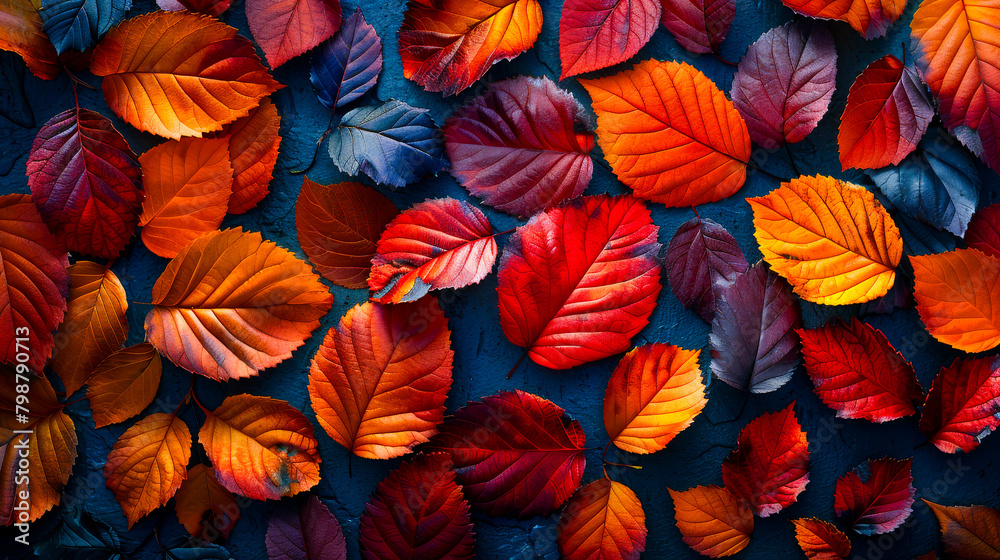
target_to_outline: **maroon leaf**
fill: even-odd
[[[710,323],[715,315],[717,295],[722,283],[732,282],[740,274],[746,272],[749,267],[743,254],[735,240],[723,226],[711,220],[697,217],[679,226],[667,249],[665,262],[671,289],[685,308],[693,310]]]
[[[300,499],[283,501],[271,516],[265,539],[269,560],[347,560],[346,544],[340,525],[335,517],[316,495],[310,495]]]
[[[838,516],[846,516],[848,521],[858,533],[868,536],[890,532],[899,527],[912,512],[913,496],[915,491],[912,485],[911,467],[912,459],[900,460],[885,458],[867,462],[869,475],[864,482],[856,471],[848,473],[837,480],[835,491],[835,510]]]
[[[692,52],[702,54],[716,52],[726,36],[735,16],[735,5],[733,0],[661,0],[662,8],[661,20],[663,25],[674,37],[681,46]]]
[[[660,0],[564,0],[562,7],[559,30],[559,47],[562,70],[560,79],[608,67],[631,58],[649,41],[657,27],[661,11]]]
[[[934,378],[920,419],[920,428],[937,448],[946,453],[954,453],[960,450],[969,452],[976,448],[982,440],[1000,425],[1000,361],[995,357],[957,359],[948,367],[942,369]]]
[[[972,218],[965,233],[965,241],[969,247],[978,249],[985,253],[1000,258],[1000,204],[993,204],[975,213]]]

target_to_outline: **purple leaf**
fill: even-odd
[[[315,495],[310,495],[303,499],[283,501],[274,512],[271,517],[265,540],[269,560],[310,560],[322,558],[324,560],[346,560],[347,556],[345,539],[338,521],[326,506]]]
[[[746,272],[749,266],[735,240],[723,226],[709,219],[702,220],[697,217],[679,226],[667,249],[665,263],[672,292],[685,308],[695,310],[706,322],[711,322],[715,314],[717,293],[721,288],[719,284],[733,281],[740,274]]]
[[[681,46],[691,52],[703,54],[717,52],[720,45],[725,38],[735,17],[735,5],[733,0],[661,0],[662,8],[661,23],[674,37]]]
[[[333,110],[359,98],[375,85],[382,66],[382,46],[381,41],[375,30],[364,18],[359,7],[355,12],[345,21],[336,35],[322,44],[312,58],[310,80],[315,88],[320,101],[329,109]]]

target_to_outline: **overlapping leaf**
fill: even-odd
[[[339,0],[247,0],[245,9],[250,30],[255,40],[261,47],[271,68],[277,68],[292,58],[308,51],[335,34],[341,23],[341,10]]]
[[[717,298],[723,284],[734,281],[739,274],[746,272],[749,267],[743,254],[735,240],[723,226],[711,220],[697,217],[682,224],[676,231],[667,248],[665,264],[672,292],[685,308],[693,310],[710,323],[715,315]]]
[[[524,218],[582,194],[592,177],[593,163],[589,155],[594,145],[591,121],[578,101],[547,78],[533,78],[521,76],[489,85],[487,91],[456,111],[444,124],[445,145],[452,173],[464,187],[487,204],[505,212]]]
[[[745,122],[725,95],[707,76],[685,63],[646,60],[631,69],[609,77],[581,81],[593,100],[592,106],[598,117],[598,142],[617,177],[638,196],[670,206],[691,206],[719,200],[733,194],[741,188],[746,178],[746,165],[750,157],[750,139]]]
[[[945,506],[924,500],[938,519],[947,557],[956,560],[973,560],[994,559],[1000,557],[1000,512],[991,508],[977,505],[969,506]]]
[[[700,554],[714,558],[730,556],[744,549],[747,545],[754,526],[754,516],[752,510],[726,489],[718,486],[698,486],[685,491],[668,490],[673,501],[675,521],[687,545]]]
[[[661,0],[564,0],[562,7],[559,29],[559,49],[562,69],[560,79],[608,67],[625,61],[633,56],[649,41],[656,29],[661,15]]]
[[[82,51],[94,45],[101,36],[122,20],[132,4],[132,0],[41,0],[42,27],[59,54],[72,50]]]
[[[104,77],[102,86],[108,106],[128,123],[144,131],[175,139],[220,130],[223,125],[248,114],[262,98],[279,88],[260,61],[251,43],[237,34],[237,30],[214,19],[185,12],[154,12],[129,19],[111,31],[94,50],[90,65],[92,74]]]
[[[661,20],[664,26],[685,49],[695,53],[705,53],[718,52],[719,47],[725,38],[735,17],[736,9],[734,0],[661,0],[662,8]]]
[[[267,195],[277,160],[281,140],[279,129],[281,120],[276,107],[269,98],[263,98],[260,104],[247,115],[224,127],[217,137],[226,139],[228,143],[229,157],[233,173],[232,194],[228,202],[228,214],[242,214],[251,209]]]
[[[819,328],[798,331],[802,342],[805,367],[815,386],[815,393],[842,418],[866,419],[872,422],[884,422],[916,414],[916,409],[924,398],[912,365],[894,349],[881,331],[853,318],[850,324],[837,320]]]
[[[225,380],[251,376],[286,359],[319,325],[319,318],[332,307],[332,296],[307,264],[288,251],[262,239],[261,235],[236,228],[205,234],[181,251],[168,265],[153,287],[152,300],[154,307],[145,318],[146,339],[174,363],[188,370],[214,379]]]
[[[1000,362],[994,357],[957,359],[949,366],[942,369],[934,378],[920,420],[920,428],[937,448],[946,453],[954,453],[959,450],[969,452],[976,448],[983,439],[1000,426]]]
[[[585,465],[584,451],[585,437],[582,427],[554,403],[531,394],[516,390],[484,398],[478,402],[471,402],[440,426],[440,432],[428,443],[427,451],[441,451],[449,453],[456,468],[457,478],[470,502],[489,515],[512,515],[523,519],[550,513],[562,505],[580,485]]]
[[[378,242],[368,282],[372,300],[384,303],[416,301],[432,290],[448,288],[460,288],[477,283],[491,272],[496,258],[497,246],[490,223],[482,211],[467,202],[451,198],[441,198],[419,203],[404,211],[392,220],[383,232]]]
[[[443,454],[418,454],[415,458],[393,471],[379,484],[361,516],[359,533],[362,557],[366,560],[380,560],[388,558],[418,558],[428,560],[467,560],[474,557],[474,532],[470,520],[469,505],[462,494],[462,487],[456,483],[451,461]]]
[[[706,405],[705,388],[698,362],[700,351],[692,351],[661,343],[655,343],[635,348],[624,356],[612,374],[604,398],[604,424],[612,442],[623,450],[643,454],[661,450],[678,434],[689,426]]]
[[[847,536],[832,524],[815,518],[802,518],[791,521],[795,526],[795,530],[797,543],[809,560],[846,560],[850,553],[851,545]]]
[[[0,49],[14,52],[21,56],[33,74],[37,77],[48,80],[56,78],[61,71],[61,64],[56,51],[43,29],[43,24],[39,11],[41,7],[41,0],[8,0],[0,4],[0,17],[5,23],[0,28]]]
[[[124,421],[142,412],[156,397],[162,373],[162,361],[159,354],[151,344],[145,342],[115,351],[101,362],[96,368],[88,381],[87,395],[90,401],[93,419],[97,428]]]
[[[310,79],[321,102],[332,111],[359,98],[375,86],[379,74],[382,68],[382,43],[374,28],[367,22],[358,8],[343,24],[337,34],[323,44],[311,59]]]
[[[542,9],[538,0],[409,0],[398,36],[399,52],[402,59],[404,76],[420,85],[428,91],[441,92],[446,96],[455,94],[467,88],[481,78],[492,65],[502,60],[510,60],[532,46],[540,33],[542,24]]]
[[[507,243],[500,264],[498,293],[501,326],[508,341],[525,348],[534,362],[555,369],[564,369],[626,351],[633,337],[646,325],[660,290],[660,268],[657,256],[661,246],[656,240],[657,231],[644,204],[632,197],[599,195],[579,198],[565,205],[541,213],[516,230]]]
[[[324,504],[314,494],[297,501],[299,503],[284,501],[271,516],[265,539],[269,560],[310,560],[314,559],[347,560],[346,542],[340,525],[336,518]]]
[[[732,84],[731,93],[734,105],[746,121],[750,137],[756,143],[772,151],[783,145],[802,141],[817,125],[826,112],[835,88],[837,55],[832,35],[825,27],[794,22],[773,29],[765,33],[751,45],[741,60]]]
[[[867,480],[863,481],[857,472],[850,472],[838,478],[834,494],[835,502],[835,510],[838,516],[844,517],[854,530],[860,534],[869,536],[891,532],[900,526],[912,512],[913,497],[915,491],[912,484],[911,469],[912,459],[900,460],[885,458],[867,462]]]
[[[188,10],[192,12],[213,16],[218,16],[225,12],[232,4],[232,0],[157,0],[157,4],[160,9],[171,11],[179,11]]]
[[[797,294],[807,301],[831,305],[840,305],[866,302],[886,294],[895,281],[895,268],[902,258],[902,240],[898,229],[886,210],[876,200],[870,192],[860,186],[819,175],[794,179],[765,196],[747,199],[754,211],[755,234],[764,257],[773,270],[787,279]]]
[[[989,255],[1000,258],[1000,204],[993,204],[974,214],[965,233],[965,240],[968,247],[977,249]]]
[[[621,560],[637,560],[645,548],[647,532],[644,513],[641,502],[632,490],[623,484],[604,477],[581,487],[568,503],[559,521],[558,547],[562,558],[568,560],[614,559]]]
[[[211,542],[217,541],[220,536],[224,539],[228,537],[233,525],[240,517],[240,509],[233,495],[220,484],[212,467],[199,463],[188,470],[188,476],[175,495],[175,512],[178,519],[192,536]]]
[[[889,28],[902,14],[906,4],[906,0],[781,0],[784,4],[793,10],[804,15],[816,18],[838,20],[846,22],[867,39],[872,39],[884,36]]]

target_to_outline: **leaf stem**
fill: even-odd
[[[738,63],[730,61],[724,58],[717,50],[713,49],[712,54],[721,62],[727,65],[737,67]]]
[[[525,349],[524,351],[517,361],[511,369],[506,376],[506,379],[510,379],[516,370],[520,365],[529,352],[529,349]]]
[[[796,176],[800,176],[803,174],[799,170],[796,163],[788,143],[784,144],[785,151],[789,161],[791,167]]]
[[[751,167],[751,169],[756,172],[772,178],[773,179],[783,182],[789,182],[791,179],[778,176],[771,173],[760,167]]]

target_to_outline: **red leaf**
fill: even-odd
[[[741,274],[747,271],[749,267],[743,254],[735,240],[723,226],[711,220],[697,217],[679,226],[666,251],[665,263],[672,292],[685,308],[695,310],[706,322],[711,322],[715,314],[717,297],[722,285],[733,281]]]
[[[471,503],[491,515],[515,515],[522,519],[551,513],[570,497],[580,484],[585,466],[584,450],[585,436],[582,427],[555,404],[538,396],[516,390],[484,398],[479,402],[471,402],[440,426],[440,433],[430,440],[427,450],[449,452],[455,465],[458,479]]]
[[[471,193],[487,204],[510,214],[525,218],[582,194],[592,177],[593,163],[589,155],[594,145],[593,124],[581,105],[569,92],[560,88],[547,78],[532,78],[523,76],[488,85],[487,91],[456,111],[444,124],[445,145],[453,176]]]
[[[799,143],[815,128],[827,110],[835,88],[837,54],[832,36],[825,26],[794,23],[789,23],[767,32],[751,45],[741,60],[731,88],[733,103],[746,121],[752,141],[769,150],[773,150],[787,143]]]
[[[255,40],[261,47],[271,68],[277,68],[292,58],[310,50],[329,38],[339,29],[342,15],[339,0],[247,0],[245,10],[250,30]]]
[[[900,460],[885,458],[867,462],[869,474],[864,483],[856,471],[845,474],[837,480],[835,491],[835,510],[838,516],[847,518],[852,527],[860,534],[869,536],[891,532],[900,526],[912,512],[913,497],[915,491],[912,484],[911,467],[912,459]]]
[[[795,527],[797,543],[809,560],[846,560],[850,553],[851,545],[847,536],[833,525],[815,518],[804,518],[792,520]]]
[[[674,37],[680,45],[691,52],[704,54],[716,52],[728,33],[736,13],[734,0],[661,0],[662,8],[662,24]]]
[[[371,299],[383,303],[397,303],[419,300],[431,290],[465,287],[480,282],[492,269],[497,255],[497,247],[489,221],[481,211],[469,203],[451,198],[442,198],[419,203],[404,211],[390,222],[378,242],[368,283],[372,292]]]
[[[366,560],[402,559],[407,558],[426,560],[460,560],[473,558],[474,535],[469,513],[469,505],[462,495],[462,487],[456,484],[451,462],[444,454],[418,454],[414,459],[393,471],[379,484],[361,516],[359,534],[362,557]]]
[[[805,432],[801,428],[795,416],[792,403],[782,411],[763,415],[751,421],[740,433],[736,448],[722,463],[722,474],[725,485],[734,495],[750,504],[758,515],[765,517],[778,512],[795,502],[809,481],[808,468],[808,445]]]
[[[157,0],[157,6],[161,9],[169,11],[178,11],[187,10],[212,16],[218,16],[225,12],[231,5],[232,0]]]
[[[890,25],[902,15],[906,4],[906,0],[782,0],[784,4],[796,12],[813,18],[838,20],[846,22],[867,39],[871,39],[884,36]]]
[[[965,240],[969,248],[975,248],[987,254],[1000,258],[1000,204],[994,204],[974,213],[965,234]]]
[[[934,377],[920,420],[920,427],[934,445],[943,452],[954,453],[959,450],[969,452],[976,448],[982,440],[1000,425],[1000,362],[994,357],[956,359],[949,367],[944,368]]]
[[[283,501],[271,516],[266,534],[265,541],[269,560],[346,560],[347,556],[346,542],[341,527],[336,518],[316,495],[309,495],[297,501]]]
[[[36,137],[27,162],[28,183],[32,191],[32,198],[50,229],[68,250],[104,258],[113,258],[125,247],[139,220],[139,211],[143,197],[139,162],[126,141],[107,118],[87,109],[70,109],[55,116],[42,126]]]
[[[838,143],[842,168],[877,169],[891,164],[897,165],[916,148],[935,113],[915,68],[906,66],[894,56],[887,55],[872,63],[860,74],[851,87],[839,128]]]
[[[891,346],[884,334],[853,317],[849,325],[837,320],[819,328],[797,331],[802,341],[805,367],[815,386],[815,393],[842,418],[863,419],[879,423],[913,415],[924,398],[911,364]]]
[[[525,348],[535,362],[554,369],[565,369],[627,350],[631,340],[647,323],[660,290],[658,253],[661,247],[656,241],[658,227],[654,225],[644,204],[633,197],[600,195],[581,198],[538,215],[516,230],[505,247],[500,266],[498,291],[501,325],[508,340]]]
[[[627,60],[633,56],[649,41],[656,29],[661,13],[661,0],[566,0],[563,4],[559,28],[559,47],[562,70],[560,80],[579,74],[608,67]]]
[[[254,207],[268,194],[281,140],[279,133],[280,119],[276,106],[272,103],[269,97],[264,97],[257,108],[251,110],[249,114],[224,127],[222,131],[214,136],[228,140],[230,158],[233,169],[233,179],[232,192],[228,205],[228,214],[242,214]]]
[[[562,560],[638,560],[645,547],[647,534],[646,519],[641,503],[635,493],[625,485],[602,477],[579,489],[564,509],[559,521],[558,545]]]

